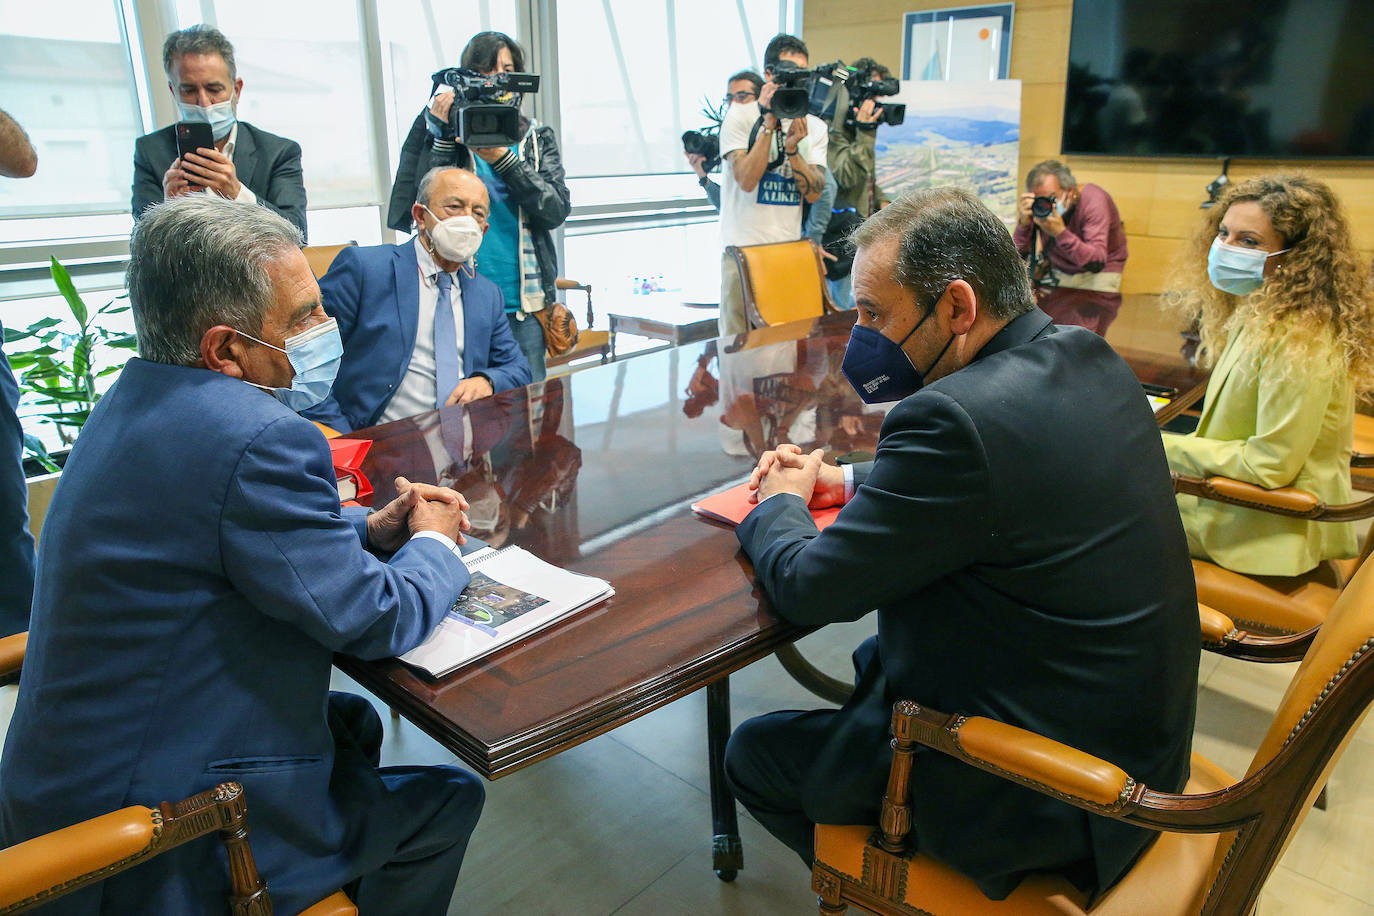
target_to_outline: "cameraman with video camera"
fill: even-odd
[[[1113,199],[1104,189],[1092,184],[1079,185],[1069,169],[1058,160],[1046,160],[1033,167],[1027,175],[1026,192],[1020,196],[1014,241],[1022,256],[1030,258],[1031,277],[1040,307],[1058,324],[1082,325],[1103,337],[1121,306],[1121,276],[1128,254],[1125,230]]]
[[[826,240],[827,247],[837,260],[827,262],[827,274],[833,300],[843,309],[851,306],[850,277],[852,254],[847,247],[847,238],[856,226],[887,203],[875,183],[875,138],[878,125],[888,120],[893,111],[878,101],[879,96],[895,94],[899,87],[888,69],[872,58],[864,57],[850,65],[851,81],[862,89],[852,96],[844,82],[837,85],[837,97],[829,135],[828,165],[838,187]]]
[[[810,75],[806,45],[791,35],[778,35],[770,42],[765,53],[765,80],[756,103],[732,103],[720,128],[720,150],[726,166],[722,169],[720,228],[723,248],[793,241],[802,237],[802,201],[813,203],[822,196],[828,134],[824,122],[808,113]],[[748,330],[741,280],[736,263],[727,251],[723,251],[719,329],[723,336]]]
[[[525,72],[524,52],[515,40],[500,32],[488,31],[475,34],[461,53],[461,68],[438,72],[429,106],[417,117],[403,145],[390,200],[387,224],[394,229],[410,232],[417,180],[433,167],[458,167],[475,172],[486,187],[490,200],[489,229],[483,239],[476,270],[500,287],[510,327],[530,366],[534,381],[545,379],[545,341],[543,327],[534,315],[556,303],[557,254],[551,232],[564,222],[570,211],[570,196],[554,131],[519,113],[521,91],[534,91],[538,78]],[[483,128],[483,145],[467,145],[459,131],[460,121]],[[509,105],[516,113],[503,117],[499,105]],[[462,119],[465,108],[483,115]]]

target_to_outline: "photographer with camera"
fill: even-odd
[[[765,53],[765,80],[756,103],[730,105],[720,130],[720,147],[723,160],[720,221],[722,248],[792,241],[802,238],[802,202],[815,203],[824,189],[823,169],[826,157],[827,131],[824,122],[808,113],[811,71],[804,69],[809,59],[804,43],[792,36],[780,35],[771,40]],[[719,329],[722,336],[747,331],[741,278],[733,258],[723,250]]]
[[[1047,160],[1034,166],[1027,175],[1026,192],[1020,196],[1014,241],[1022,257],[1030,257],[1029,267],[1039,306],[1058,324],[1082,325],[1103,337],[1121,306],[1121,275],[1128,255],[1125,231],[1114,201],[1104,189],[1092,184],[1079,185],[1068,168],[1057,160]]]
[[[719,212],[721,208],[720,186],[707,175],[720,162],[719,127],[732,104],[750,104],[757,101],[764,79],[753,70],[743,70],[731,76],[727,82],[727,92],[718,110],[719,114],[712,116],[716,123],[714,128],[706,128],[701,131],[688,131],[683,134],[684,155],[713,207]],[[712,114],[708,107],[704,112]]]
[[[551,233],[568,218],[570,199],[554,130],[518,113],[523,91],[536,91],[538,77],[525,73],[525,55],[518,42],[501,32],[488,31],[476,34],[462,51],[460,69],[448,69],[435,75],[436,84],[429,105],[416,119],[404,143],[390,199],[387,224],[394,229],[410,232],[418,178],[435,167],[459,167],[476,173],[486,187],[490,200],[489,229],[483,240],[476,270],[496,284],[504,297],[506,317],[536,381],[544,380],[546,347],[543,324],[535,316],[556,304],[557,254]]]
[[[864,57],[850,65],[851,77],[837,86],[837,98],[829,135],[828,165],[838,187],[825,244],[836,259],[827,263],[827,276],[833,300],[842,308],[851,306],[850,273],[852,254],[847,245],[848,236],[857,225],[887,203],[875,181],[875,147],[876,129],[880,123],[902,123],[904,108],[894,117],[895,108],[878,101],[880,95],[894,95],[900,88],[889,70],[872,58]],[[854,94],[847,89],[850,83],[856,84]]]

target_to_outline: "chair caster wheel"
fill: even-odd
[[[733,882],[737,876],[737,870],[732,868],[720,868],[715,870],[716,875],[722,882]]]

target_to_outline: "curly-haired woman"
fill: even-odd
[[[1326,184],[1302,174],[1284,174],[1253,179],[1233,186],[1213,208],[1189,247],[1181,274],[1182,290],[1166,293],[1165,300],[1201,324],[1201,359],[1213,367],[1197,431],[1187,436],[1163,434],[1170,468],[1192,476],[1222,475],[1268,488],[1296,486],[1334,505],[1351,499],[1349,468],[1355,395],[1374,389],[1374,300],[1338,200]],[[1327,560],[1355,556],[1358,542],[1351,525],[1289,518],[1180,495],[1178,500],[1192,555],[1245,574],[1298,575]]]

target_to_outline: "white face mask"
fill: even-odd
[[[203,122],[211,125],[213,138],[218,142],[225,139],[231,132],[236,120],[234,98],[208,106],[201,106],[177,101],[182,120]]]
[[[439,219],[426,205],[420,205],[438,221],[437,225],[427,231],[435,252],[444,258],[457,263],[467,263],[480,247],[483,236],[482,228],[475,218],[469,215],[456,216],[446,219]]]

